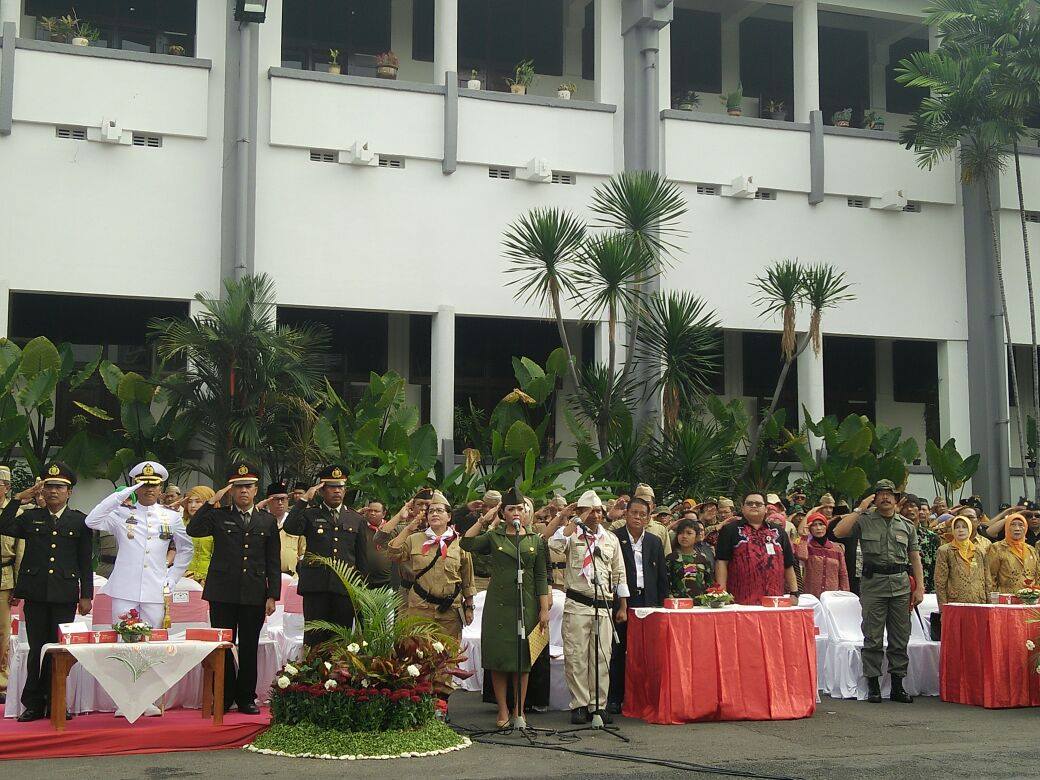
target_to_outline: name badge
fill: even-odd
[[[765,544],[766,553],[769,555],[775,555],[776,553],[775,545],[771,542]]]

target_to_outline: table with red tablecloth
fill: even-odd
[[[948,603],[942,607],[942,638],[940,654],[940,697],[944,701],[994,708],[1040,706],[1040,677],[1030,663],[1031,652],[1026,647],[1027,639],[1039,643],[1040,625],[1027,623],[1028,619],[1040,615],[1036,607],[1023,605],[957,604]]]
[[[628,613],[626,679],[623,715],[653,723],[675,724],[699,721],[778,720],[810,717],[815,711],[817,696],[817,668],[813,612],[811,608],[767,608],[751,606],[730,606],[720,609],[696,608],[688,610],[634,609]]]

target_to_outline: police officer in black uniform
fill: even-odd
[[[343,505],[346,483],[346,472],[340,465],[330,465],[318,474],[318,483],[310,488],[290,512],[284,523],[286,533],[305,536],[307,552],[341,561],[352,566],[363,576],[368,575],[366,521],[359,513]],[[305,621],[323,620],[350,627],[354,620],[354,606],[342,582],[332,569],[320,563],[309,563],[306,557],[298,564],[298,593],[302,596]],[[304,643],[312,647],[326,638],[323,632],[305,631]]]
[[[265,617],[272,614],[281,591],[280,538],[276,520],[268,511],[254,507],[259,477],[254,469],[245,464],[236,464],[229,472],[227,485],[198,510],[187,526],[188,535],[194,537],[213,536],[213,554],[202,597],[210,604],[210,622],[213,627],[231,629],[238,642],[239,669],[237,679],[230,653],[225,656],[225,709],[235,703],[242,714],[257,714],[259,710],[255,703],[258,643]],[[220,507],[221,500],[230,490],[232,503],[227,507]]]
[[[46,718],[50,687],[50,659],[45,659],[41,672],[40,655],[43,645],[57,641],[59,624],[73,622],[77,607],[81,615],[89,614],[93,595],[92,534],[85,524],[85,514],[67,506],[76,477],[65,464],[55,462],[45,470],[44,479],[16,496],[0,514],[0,534],[25,540],[25,548],[14,596],[23,599],[29,651],[25,669],[26,679],[21,698],[24,710],[18,718],[19,723]],[[34,502],[41,494],[45,503],[44,508],[31,508],[17,515],[21,501]]]

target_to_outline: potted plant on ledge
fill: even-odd
[[[700,96],[693,90],[687,90],[681,97],[677,98],[676,105],[679,111],[692,111],[700,104]]]
[[[183,45],[177,44],[170,44],[167,49],[167,53],[172,56],[186,56],[186,49]]]
[[[481,83],[477,69],[472,69],[470,77],[467,82],[467,88],[474,90],[481,90]]]
[[[784,101],[776,101],[770,100],[767,101],[766,112],[770,119],[777,121],[787,121],[787,113]]]
[[[886,118],[881,114],[872,110],[865,112],[863,124],[864,129],[879,131],[885,130]]]
[[[845,108],[832,113],[832,122],[835,127],[850,127],[852,116],[852,108]]]
[[[569,82],[563,82],[558,86],[557,93],[557,97],[564,100],[570,100],[572,96],[576,91],[576,84]]]
[[[341,74],[341,65],[338,58],[340,53],[338,49],[330,49],[328,53],[329,59],[327,67],[328,73],[333,74]]]
[[[391,51],[387,51],[376,56],[376,73],[379,78],[396,80],[399,68],[399,59],[395,53]]]
[[[742,116],[742,104],[743,98],[742,85],[738,85],[737,89],[731,92],[720,95],[720,100],[725,107],[728,115],[736,117]]]
[[[511,93],[523,95],[527,93],[527,89],[533,81],[534,75],[534,68],[532,60],[528,59],[522,61],[515,66],[514,75],[512,78],[506,78]]]

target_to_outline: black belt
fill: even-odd
[[[566,568],[567,564],[566,562],[549,562],[548,567],[550,569],[561,569],[561,570]]]
[[[116,561],[116,555],[100,555],[99,559],[101,563],[114,564]]]
[[[451,609],[462,588],[461,583],[457,583],[453,592],[450,596],[442,597],[437,597],[432,595],[427,591],[417,582],[413,582],[411,588],[415,594],[425,601],[436,606],[438,612],[444,613]]]
[[[872,563],[865,561],[863,565],[863,577],[869,578],[876,574],[885,575],[893,575],[907,573],[907,564],[897,564],[885,565]]]
[[[596,609],[610,609],[611,602],[593,599],[583,594],[568,589],[566,593],[567,598],[574,600],[577,603]]]

